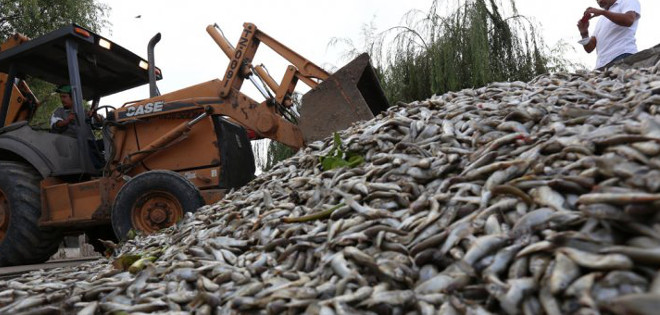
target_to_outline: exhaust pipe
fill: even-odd
[[[161,34],[157,33],[154,37],[152,37],[148,44],[148,72],[149,84],[150,98],[161,95],[156,84],[155,63],[154,49],[156,44],[161,40]]]

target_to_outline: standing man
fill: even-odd
[[[597,51],[597,59],[596,68],[601,69],[609,67],[615,62],[637,52],[637,48],[635,36],[641,12],[641,7],[638,0],[596,0],[601,9],[590,7],[585,10],[583,18],[579,20],[577,26],[583,39],[583,45],[586,52],[591,53],[595,48]],[[597,16],[603,16],[597,21],[594,33],[590,38],[588,29],[590,19]]]
[[[61,85],[56,88],[55,92],[59,93],[61,104],[62,102],[62,107],[57,108],[52,114],[50,122],[51,130],[54,132],[66,135],[73,137],[77,137],[77,131],[79,127],[76,121],[76,116],[73,110],[73,103],[71,95],[71,85]]]

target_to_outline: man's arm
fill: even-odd
[[[63,118],[59,117],[54,113],[51,118],[51,128],[55,131],[60,133],[64,131],[68,126],[75,118],[75,114],[74,113],[70,113],[67,117],[66,119],[61,119]]]
[[[57,127],[57,124],[61,121],[63,121],[63,119],[59,117],[56,117],[54,114],[51,116],[50,123],[51,128]]]
[[[71,122],[72,120],[70,118],[66,118],[68,119],[62,120],[57,121],[54,125],[55,126],[59,128],[63,128],[68,126]]]
[[[624,13],[616,13],[611,11],[605,10],[590,7],[586,9],[585,14],[589,14],[593,17],[602,15],[614,23],[621,26],[628,27],[632,26],[635,21],[638,17],[638,13],[634,11],[628,11]]]
[[[590,38],[588,29],[589,25],[589,20],[591,15],[586,12],[585,13],[583,17],[583,18],[579,20],[577,26],[583,39],[589,39],[588,43],[583,45],[584,50],[588,53],[591,53],[596,47],[597,41],[596,37],[592,36]]]
[[[590,37],[589,38],[589,42],[585,45],[583,45],[584,50],[588,53],[590,53],[595,49],[597,44],[597,40],[596,37],[592,36]]]

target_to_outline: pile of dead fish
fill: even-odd
[[[319,160],[336,149],[333,139],[314,143],[215,205],[203,207],[174,228],[128,242],[116,255],[151,255],[159,258],[134,273],[119,270],[104,260],[74,268],[35,272],[16,279],[0,282],[0,313],[36,312],[129,313],[217,314],[262,313],[351,314],[355,313],[418,314],[652,314],[660,307],[660,78],[657,67],[647,69],[543,75],[529,82],[509,82],[444,94],[425,101],[397,105],[373,120],[358,124],[340,133],[342,150],[363,156],[365,162],[357,167],[322,170]]]

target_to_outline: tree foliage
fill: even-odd
[[[539,74],[556,71],[565,70],[573,64],[557,53],[565,49],[561,45],[551,50],[547,48],[535,24],[528,18],[518,13],[515,0],[433,0],[429,12],[409,12],[405,17],[405,25],[396,26],[370,37],[365,48],[371,55],[380,73],[382,85],[390,101],[413,101],[427,98],[434,94],[440,94],[465,88],[482,86],[495,81],[527,81]]]
[[[110,8],[107,5],[94,0],[0,0],[0,39],[3,40],[17,32],[32,38],[39,36],[67,24],[74,23],[90,29],[93,31],[99,31],[105,27],[110,26],[107,17]]]
[[[110,25],[106,17],[110,10],[108,6],[95,0],[20,0],[16,1],[0,0],[0,42],[4,42],[6,38],[16,33],[22,34],[30,38],[35,38],[68,24],[75,23],[96,32]],[[30,125],[39,128],[48,128],[50,115],[60,104],[58,96],[52,94],[54,88],[52,84],[32,78],[27,78],[28,84],[41,103]]]

